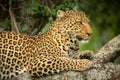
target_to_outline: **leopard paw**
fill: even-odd
[[[80,60],[81,59],[87,59],[92,60],[94,56],[94,55],[93,51],[89,50],[84,50],[86,51],[81,51],[78,56]]]

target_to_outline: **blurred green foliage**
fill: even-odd
[[[117,35],[120,34],[119,26],[120,18],[120,10],[118,9],[119,7],[120,1],[112,0],[74,0],[9,0],[5,2],[3,1],[5,0],[1,0],[0,3],[7,9],[11,6],[12,7],[15,14],[16,20],[20,24],[22,32],[30,32],[38,31],[37,33],[41,34],[47,31],[51,24],[55,19],[57,10],[61,9],[62,10],[71,10],[84,11],[89,18],[91,27],[93,30],[93,35],[91,38],[91,39],[88,44],[81,44],[80,50],[89,49],[90,49],[94,51],[95,52],[99,50],[104,44]],[[2,18],[4,25],[5,28],[8,29],[10,24],[9,14],[7,10],[5,10],[1,7],[0,8],[1,12],[0,13],[0,18]],[[8,2],[9,7],[3,4],[7,4]],[[8,14],[6,14],[7,12]]]
[[[10,22],[8,18],[6,18],[3,23],[3,25],[5,29],[9,29],[10,27]]]

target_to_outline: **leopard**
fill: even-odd
[[[86,41],[90,39],[92,34],[92,30],[89,23],[89,19],[88,19],[83,11],[79,11],[69,10],[67,11],[59,10],[58,9],[57,14],[55,21],[51,24],[50,28],[46,32],[42,34],[34,35],[34,36],[21,33],[17,33],[12,31],[6,31],[0,32],[0,79],[5,80],[5,79],[9,79],[13,77],[16,77],[26,72],[32,77],[40,77],[47,76],[59,73],[65,71],[83,71],[88,69],[92,67],[93,61],[92,63],[91,59],[83,58],[84,57],[84,53],[86,53],[85,56],[87,55],[91,55],[91,52],[87,51],[82,53],[79,51],[79,42]],[[82,58],[80,58],[80,55],[82,55]],[[73,55],[77,55],[78,56],[73,56]]]

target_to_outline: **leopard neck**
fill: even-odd
[[[47,36],[48,35],[49,36],[50,35],[53,39],[56,38],[57,35],[62,35],[64,31],[63,28],[60,27],[63,27],[63,23],[61,22],[57,19],[52,23],[52,24],[48,30],[45,34]]]

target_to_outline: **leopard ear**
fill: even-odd
[[[81,16],[86,16],[84,12],[82,11],[80,11]]]
[[[81,17],[84,17],[89,23],[90,21],[86,16],[86,14],[82,11],[80,11]]]
[[[64,15],[65,12],[61,10],[58,10],[57,13],[57,18],[61,18],[65,16]]]

